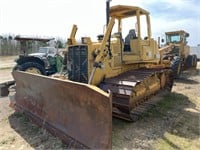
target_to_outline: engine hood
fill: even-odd
[[[29,56],[41,57],[45,57],[47,55],[44,53],[33,53],[28,55]]]

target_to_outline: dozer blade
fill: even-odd
[[[18,71],[14,71],[13,76],[16,82],[16,93],[15,97],[16,105],[16,110],[25,113],[29,117],[37,124],[45,128],[55,135],[62,139],[66,143],[70,145],[74,148],[81,148],[104,149],[111,149],[112,131],[112,105],[111,96],[96,87],[90,85],[73,82],[44,76],[36,75],[31,74]]]

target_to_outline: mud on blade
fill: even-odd
[[[99,148],[104,149],[111,148],[112,132],[112,104],[111,99],[108,94],[95,87],[85,84],[81,84],[74,82],[57,79],[44,76],[36,75],[31,74],[17,71],[13,72],[13,76],[16,82],[16,93],[15,97],[16,103],[16,109],[23,112],[30,117],[33,121],[49,130],[54,134],[60,137],[64,142],[72,144],[76,148]]]

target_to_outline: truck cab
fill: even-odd
[[[46,56],[49,57],[47,56],[54,57],[56,55],[57,51],[55,47],[39,47],[39,48],[38,52],[29,54],[27,55],[31,56],[35,56],[42,57]]]

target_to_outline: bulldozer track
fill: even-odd
[[[144,69],[140,69],[129,71],[120,75],[119,76],[108,79],[106,79],[100,84],[100,88],[106,91],[110,90],[112,92],[113,102],[113,116],[122,119],[129,121],[135,121],[139,119],[142,115],[145,112],[150,108],[156,105],[157,102],[162,99],[159,95],[162,95],[167,93],[171,90],[173,82],[173,76],[171,72],[169,70],[161,68],[151,69],[146,69],[142,68]],[[160,76],[164,76],[164,80],[162,77]],[[143,93],[139,92],[143,91]]]
[[[146,101],[137,107],[131,110],[130,114],[131,116],[131,120],[128,121],[136,121],[142,117],[144,113],[150,109],[150,108],[155,107],[156,107],[156,105],[159,101],[163,100],[162,99],[161,95],[165,95],[165,94],[169,92],[167,91],[166,93],[166,90],[162,90],[159,94],[153,95],[152,96],[152,97],[147,100],[149,101]]]

